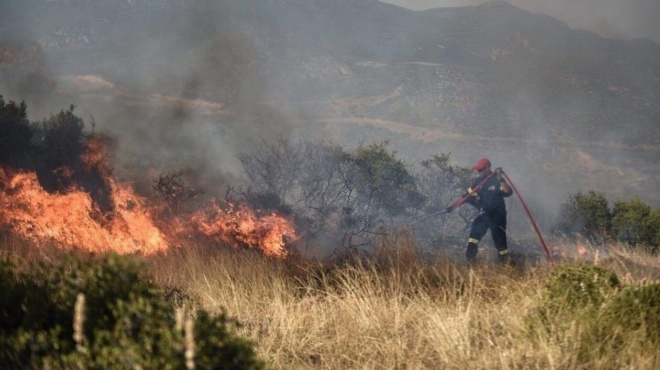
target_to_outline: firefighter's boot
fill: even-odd
[[[506,264],[510,263],[510,254],[508,249],[504,249],[502,250],[498,250],[498,262],[502,264]]]
[[[479,241],[475,239],[471,238],[470,238],[467,245],[466,257],[469,264],[474,264],[476,260],[476,258],[478,251],[478,245]]]

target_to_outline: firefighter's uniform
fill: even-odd
[[[489,228],[498,254],[499,261],[504,262],[508,260],[508,252],[506,231],[507,215],[504,198],[512,195],[511,189],[503,179],[499,179],[489,169],[487,173],[482,173],[480,177],[476,179],[468,190],[466,195],[469,195],[468,202],[477,208],[479,212],[472,224],[467,246],[466,256],[469,262],[474,261],[478,252],[478,247],[479,243]],[[478,171],[481,171],[490,168],[490,162],[486,159],[481,159],[473,168]],[[489,178],[483,182],[488,176],[492,176]]]

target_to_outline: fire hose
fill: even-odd
[[[554,266],[554,262],[552,256],[542,235],[526,203],[523,199],[519,192],[509,177],[503,170],[502,175],[504,176],[508,183],[511,187],[520,201],[525,211],[527,216],[535,231],[540,241],[548,259],[552,266]]]
[[[413,221],[418,221],[430,217],[442,214],[449,213],[463,204],[470,198],[470,194],[466,194],[461,198],[448,207],[441,211],[426,215],[418,218]],[[485,182],[493,176],[495,175],[494,171],[485,178],[472,190],[475,192],[479,191]]]
[[[509,177],[504,171],[500,171],[505,178],[520,201],[533,228],[536,233],[550,263],[554,267],[554,262],[550,252],[544,239],[526,203]],[[451,212],[466,202],[472,194],[469,193],[464,196],[442,211],[427,215],[426,215],[415,220],[416,221],[430,217]],[[475,192],[479,191],[486,181],[496,174],[492,172],[481,181],[472,191]]]

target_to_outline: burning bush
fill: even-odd
[[[15,274],[7,262],[0,262],[0,348],[0,368],[11,368],[183,368],[194,363],[202,369],[231,364],[234,368],[257,369],[264,367],[256,356],[251,343],[230,333],[230,329],[237,324],[223,314],[213,315],[203,311],[188,314],[176,308],[163,292],[141,274],[146,268],[135,259],[110,255],[103,256],[100,260],[72,256],[56,265],[43,264],[29,275]]]
[[[192,235],[202,235],[215,243],[224,243],[236,246],[258,248],[270,256],[286,257],[285,243],[297,239],[295,229],[288,218],[274,212],[260,212],[239,204],[229,203],[222,208],[212,201],[197,212],[182,213],[179,208],[182,201],[196,196],[200,192],[184,185],[178,173],[161,176],[154,186],[171,212],[163,212],[167,207],[151,203],[136,193],[131,185],[116,181],[109,164],[107,148],[110,139],[98,134],[84,133],[84,121],[75,115],[73,105],[37,125],[27,122],[25,104],[6,103],[0,98],[0,133],[7,133],[0,140],[0,207],[0,227],[30,241],[37,247],[52,244],[62,248],[78,248],[87,251],[150,254],[167,250],[171,245],[178,245]]]
[[[265,142],[256,153],[240,155],[242,166],[255,189],[254,194],[264,195],[258,199],[265,203],[276,205],[278,209],[291,209],[311,243],[328,239],[350,249],[360,246],[373,246],[375,238],[382,233],[382,228],[394,220],[408,222],[420,213],[434,213],[444,208],[468,187],[471,170],[449,165],[449,154],[437,155],[422,163],[422,170],[420,174],[415,173],[412,166],[403,161],[391,150],[387,141],[359,147],[354,152],[348,152],[339,146],[323,141],[297,141],[281,139],[275,142]],[[438,227],[434,225],[433,230],[437,231]]]

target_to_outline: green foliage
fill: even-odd
[[[591,340],[601,343],[608,349],[616,349],[625,344],[629,346],[638,346],[655,352],[660,344],[660,283],[643,286],[628,286],[624,288],[604,305],[598,316],[591,333]]]
[[[27,106],[23,101],[19,104],[12,101],[6,102],[0,94],[0,163],[16,168],[24,168],[30,165],[31,149],[31,142],[33,131],[27,118]]]
[[[607,232],[611,226],[611,215],[608,202],[606,198],[602,193],[594,191],[590,191],[586,194],[580,192],[569,197],[568,201],[562,205],[559,221],[555,227],[555,230],[565,234],[581,234],[588,238],[592,238],[603,235],[603,232]]]
[[[355,175],[351,179],[351,187],[355,187],[361,199],[364,206],[375,211],[382,209],[391,216],[403,213],[408,208],[419,208],[425,201],[425,196],[418,191],[416,180],[406,165],[400,159],[396,158],[396,151],[388,151],[389,142],[384,142],[360,147],[346,159],[355,167]]]
[[[7,262],[0,263],[0,343],[0,368],[42,368],[46,366],[57,368],[166,368],[176,369],[185,367],[186,336],[183,323],[177,321],[175,304],[162,292],[140,274],[144,267],[136,259],[111,255],[97,259],[70,256],[62,263],[53,266],[45,264],[36,267],[29,275],[15,274]],[[233,335],[230,329],[239,324],[222,315],[213,315],[201,310],[194,315],[187,315],[194,329],[195,363],[201,368],[260,368],[264,365],[257,359],[250,343]],[[81,296],[84,300],[76,312],[76,302],[81,303]],[[78,323],[80,330],[76,331],[74,322]],[[76,313],[84,312],[83,320]]]
[[[381,226],[392,217],[410,214],[424,205],[427,197],[419,191],[417,179],[408,166],[391,151],[387,142],[360,147],[353,152],[347,152],[343,148],[324,141],[297,141],[282,139],[273,143],[264,142],[263,147],[254,154],[245,154],[238,157],[255,190],[244,193],[246,200],[258,208],[275,207],[283,212],[295,214],[298,225],[310,239],[325,240],[329,238],[339,241],[345,246],[369,245]]]
[[[428,202],[429,212],[436,212],[441,210],[461,196],[470,185],[473,178],[473,172],[470,168],[450,165],[450,153],[433,155],[432,157],[421,162],[422,170],[418,176],[420,184],[420,188],[428,197]]]
[[[652,210],[649,205],[636,198],[626,201],[620,200],[615,202],[611,211],[608,205],[608,201],[601,192],[590,191],[586,194],[580,193],[570,197],[562,207],[559,220],[553,229],[566,235],[581,234],[586,237],[591,238],[606,236],[614,238],[614,240],[632,245],[640,245],[646,247],[648,251],[652,253],[657,251],[660,244],[660,210]]]
[[[534,309],[525,317],[526,333],[532,338],[536,338],[538,334],[552,336],[564,332],[570,328],[573,322],[584,323],[585,319],[594,315],[609,296],[613,294],[620,285],[618,278],[613,272],[599,267],[580,264],[578,265],[566,265],[557,267],[547,279],[538,303]]]
[[[628,201],[616,201],[614,207],[612,221],[612,233],[618,240],[633,245],[641,244],[648,246],[651,251],[656,251],[660,243],[660,210],[652,211],[649,205],[645,204],[638,197]]]
[[[552,272],[545,283],[542,295],[542,302],[541,307],[551,315],[556,315],[566,313],[573,314],[577,311],[600,307],[607,297],[615,291],[620,285],[617,275],[609,270],[596,266],[579,264],[575,266],[568,265],[559,267]]]
[[[588,367],[605,353],[630,350],[634,353],[655,353],[660,343],[660,284],[653,284],[642,286],[625,286],[620,283],[615,273],[599,267],[580,264],[559,267],[549,275],[537,305],[525,318],[527,336],[531,339],[547,338],[541,342],[549,341],[559,343],[576,351],[578,363]]]

